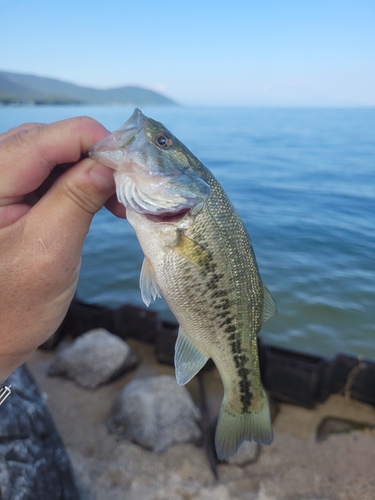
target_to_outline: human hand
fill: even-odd
[[[80,267],[82,246],[93,216],[105,204],[116,216],[125,217],[124,207],[116,201],[113,171],[87,158],[81,159],[91,145],[108,135],[108,131],[93,119],[82,117],[60,121],[49,125],[35,124],[25,124],[0,135],[0,382],[29,357],[35,349],[55,331],[63,319],[75,292]]]

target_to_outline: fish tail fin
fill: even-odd
[[[220,460],[226,460],[235,454],[243,441],[247,440],[256,442],[262,444],[271,444],[273,437],[272,425],[268,400],[264,392],[264,402],[259,411],[234,412],[230,410],[224,396],[224,399],[220,410],[218,422],[216,430],[215,443],[217,455]]]

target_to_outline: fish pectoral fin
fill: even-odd
[[[142,299],[146,306],[148,307],[152,301],[161,296],[159,286],[158,286],[152,265],[149,259],[145,256],[143,263],[140,276],[140,286]]]
[[[175,347],[175,355],[174,359],[176,376],[177,383],[180,385],[184,385],[190,381],[200,370],[206,363],[209,358],[202,354],[188,338],[180,328],[179,331]]]
[[[263,312],[263,322],[267,321],[269,319],[277,314],[277,307],[275,302],[269,291],[265,285],[263,285],[264,291]]]
[[[210,264],[211,258],[209,254],[206,250],[193,240],[184,234],[182,230],[178,230],[178,234],[177,241],[173,248],[176,251],[185,258],[198,268],[203,269],[207,268]]]

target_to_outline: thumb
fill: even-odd
[[[115,192],[115,183],[113,175],[113,170],[92,160],[87,158],[65,173],[58,181],[49,193],[49,197],[45,201],[54,205],[59,205],[66,217],[71,216],[75,219],[81,219],[82,223],[86,222],[90,223],[93,215],[99,211],[105,203]]]
[[[63,249],[69,245],[69,249],[80,253],[84,239],[88,231],[93,217],[103,206],[106,202],[115,192],[115,185],[112,170],[88,158],[81,161],[62,175],[57,180],[42,198],[31,209],[28,214],[30,229],[37,226],[39,234],[43,234],[43,240],[46,245],[54,245],[59,241]]]

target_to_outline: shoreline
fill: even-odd
[[[47,396],[47,403],[59,432],[68,450],[77,478],[90,500],[181,499],[201,500],[212,498],[219,500],[281,500],[315,498],[334,500],[372,500],[375,489],[373,466],[375,459],[375,430],[367,428],[346,433],[331,434],[319,443],[316,438],[317,429],[326,417],[351,420],[375,427],[375,410],[372,406],[337,395],[332,395],[324,402],[311,409],[276,402],[277,413],[273,423],[275,438],[271,446],[258,446],[246,465],[217,463],[218,480],[214,477],[203,449],[189,444],[177,445],[158,455],[126,441],[117,442],[114,436],[108,433],[106,422],[114,398],[130,380],[163,374],[174,375],[173,367],[158,363],[154,354],[154,346],[128,338],[128,343],[141,360],[137,368],[111,383],[94,390],[81,389],[70,381],[57,377],[47,377],[46,372],[56,353],[38,350],[27,364],[39,387]],[[222,390],[219,374],[214,369],[204,374],[210,415],[216,415],[221,402]],[[197,381],[193,379],[187,387],[195,402],[199,400],[199,389]]]

